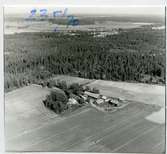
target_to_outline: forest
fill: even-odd
[[[165,84],[165,65],[166,61],[165,56],[165,34],[164,30],[154,30],[149,26],[147,27],[128,29],[124,30],[120,29],[118,34],[101,37],[96,37],[99,32],[93,33],[84,31],[77,31],[69,33],[56,32],[30,33],[23,33],[4,36],[5,40],[4,45],[5,49],[4,53],[5,63],[5,91],[9,91],[19,87],[21,87],[30,83],[38,83],[52,77],[57,74],[62,74],[76,76],[84,78],[120,81],[135,82],[141,82],[155,84]]]

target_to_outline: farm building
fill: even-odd
[[[106,96],[98,94],[93,93],[91,92],[85,91],[84,95],[86,96],[84,97],[88,96],[86,97],[94,99],[97,104],[100,105],[104,103],[107,103],[111,105],[116,107],[120,106],[120,100],[117,98],[110,98]]]
[[[77,100],[73,98],[69,98],[68,103],[66,104],[73,105],[78,104]]]
[[[110,101],[109,99],[108,103],[117,107],[121,104],[120,103],[119,100],[114,98],[110,98]]]
[[[88,96],[86,95],[81,95],[79,96],[85,100],[83,101],[86,101]]]
[[[104,99],[97,99],[96,102],[98,105],[103,104],[104,103]]]
[[[108,98],[103,101],[108,102],[110,101],[110,98]]]
[[[107,97],[103,95],[101,98],[104,100],[107,100]]]
[[[100,98],[100,94],[90,93],[92,92],[85,91],[84,94],[91,98],[97,99]]]
[[[74,94],[70,94],[70,98],[72,98],[78,101],[80,98],[80,97]]]

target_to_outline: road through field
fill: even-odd
[[[165,128],[164,123],[158,123],[150,121],[146,117],[159,111],[160,107],[152,104],[136,103],[130,103],[122,109],[118,109],[118,111],[110,113],[101,112],[89,105],[87,105],[74,111],[74,112],[59,116],[44,107],[42,101],[49,92],[49,90],[36,85],[31,85],[5,94],[5,127],[6,151],[48,151],[52,152],[55,151],[60,152],[64,151],[77,152],[143,152],[163,152],[164,150],[165,136],[164,138]]]

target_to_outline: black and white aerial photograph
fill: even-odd
[[[48,7],[32,7],[28,6],[20,7],[12,7],[6,6],[4,9],[4,66],[5,132],[5,148],[6,152],[87,152],[110,153],[165,153],[165,98],[166,64],[165,7],[130,7],[126,6],[122,7],[60,7],[54,6]]]

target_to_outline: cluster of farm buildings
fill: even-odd
[[[66,101],[67,108],[61,109],[61,111],[68,109],[70,110],[70,109],[72,110],[82,106],[84,104],[88,104],[100,110],[107,111],[112,111],[119,108],[124,106],[126,104],[124,100],[119,98],[112,97],[108,97],[104,95],[100,94],[99,90],[95,88],[90,89],[89,87],[87,91],[84,87],[82,90],[82,88],[80,89],[79,85],[75,85],[73,90],[69,88],[70,89],[62,89],[59,87],[50,87],[51,89],[52,90],[57,93],[59,91],[60,93],[60,90],[62,94],[67,96],[68,99]],[[57,103],[62,101],[60,100],[58,100],[55,106],[54,101],[56,100],[51,101],[50,98],[48,101],[47,99],[43,101],[45,106],[49,108],[54,110],[58,110],[59,106],[61,106],[61,104],[58,105]],[[58,97],[56,96],[55,98],[58,98],[59,96]]]
[[[87,103],[95,105],[102,108],[105,108],[105,110],[113,109],[113,108],[121,106],[121,102],[124,101],[118,98],[110,97],[109,97],[99,94],[87,91],[85,91],[83,95],[80,95],[80,97],[82,97],[85,103]],[[73,97],[73,96],[69,98],[68,104],[71,105],[69,104],[73,105],[78,104],[76,97]]]

